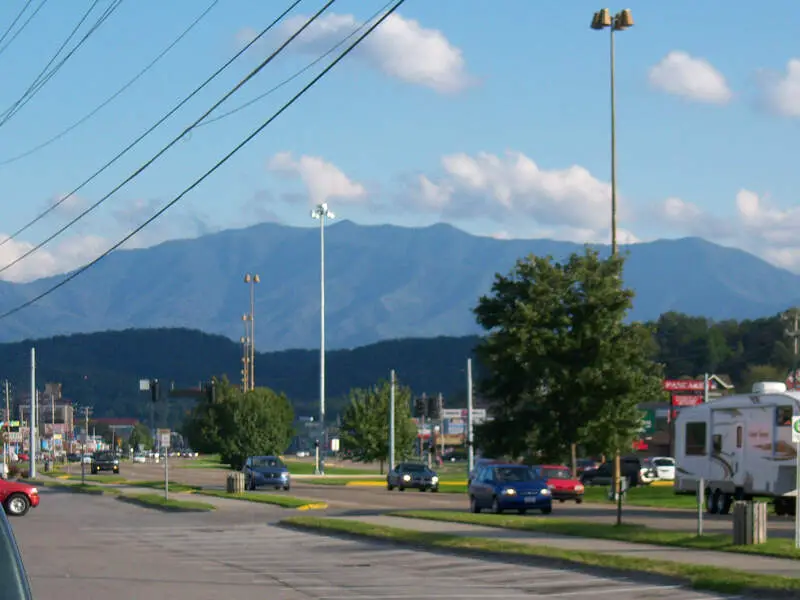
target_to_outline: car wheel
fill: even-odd
[[[552,506],[547,506],[549,507],[542,508],[541,511],[543,515],[547,515],[552,513]]]
[[[398,487],[398,489],[400,492],[404,492],[405,490],[405,488],[403,487]]]
[[[11,495],[5,502],[5,511],[11,516],[24,516],[28,511],[30,507],[30,503],[27,497],[23,494],[16,493]]]
[[[523,508],[517,510],[520,515],[525,515],[527,513],[527,509]]]
[[[565,499],[559,499],[560,504],[561,503],[564,503],[565,501]]]
[[[387,483],[387,490],[389,491],[393,491],[394,487],[394,486],[389,483]]]
[[[476,514],[480,513],[481,509],[478,504],[476,499],[473,495],[470,498],[470,512]]]
[[[283,490],[288,492],[289,490],[290,492],[290,485],[287,485],[283,487]]]
[[[255,480],[251,478],[248,482],[248,484],[247,486],[250,491],[255,491],[257,486],[256,487]]]
[[[576,504],[580,504],[583,503],[583,498],[576,498]]]
[[[439,490],[438,486],[434,486],[436,487],[431,488],[431,492],[435,493],[439,492]]]
[[[717,514],[717,497],[720,491],[716,490],[713,493],[709,488],[706,492],[706,509],[709,514]]]
[[[502,509],[500,506],[498,499],[495,497],[494,499],[493,497],[492,508],[492,512],[495,514],[500,514],[502,513]]]

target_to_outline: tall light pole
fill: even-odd
[[[615,257],[617,253],[617,228],[616,224],[617,204],[616,149],[616,112],[615,89],[615,32],[625,30],[633,26],[634,22],[631,11],[627,9],[623,10],[612,16],[609,10],[605,8],[594,13],[590,27],[595,30],[601,30],[608,28],[610,32],[610,103],[611,111],[610,118],[611,140],[611,252]],[[615,487],[617,498],[617,525],[621,525],[622,519],[622,485],[620,452],[618,448],[615,454],[614,469]]]
[[[335,214],[329,210],[327,203],[323,203],[316,206],[311,212],[312,218],[319,220],[320,224],[320,307],[321,311],[320,324],[320,413],[319,423],[322,439],[322,446],[323,452],[326,447],[324,443],[325,439],[325,264],[324,241],[324,228],[326,219],[335,219]],[[315,474],[324,474],[324,461],[318,457],[315,467]],[[322,452],[317,455],[322,457]]]
[[[255,387],[254,369],[255,347],[255,331],[254,296],[255,284],[260,283],[260,278],[258,274],[251,275],[249,272],[244,276],[244,282],[250,285],[250,311],[249,315],[250,329],[250,355],[249,366],[250,388],[252,391]]]

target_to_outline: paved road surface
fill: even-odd
[[[463,558],[284,530],[271,524],[284,515],[283,511],[239,503],[237,509],[221,509],[213,514],[167,514],[118,502],[112,498],[89,496],[44,489],[42,505],[24,518],[12,521],[29,570],[37,600],[190,600],[215,600],[226,597],[235,600],[342,600],[469,599],[576,598],[599,596],[619,600],[698,600],[722,597],[697,593],[668,585],[645,584],[566,571]]]
[[[355,514],[374,514],[382,511],[404,509],[467,510],[467,502],[464,495],[443,493],[435,494],[410,490],[403,492],[389,492],[383,487],[329,486],[315,485],[296,480],[293,484],[292,495],[327,501],[333,511]],[[644,525],[654,528],[692,532],[696,530],[696,513],[688,510],[669,510],[624,506],[624,522]],[[597,522],[615,523],[616,515],[614,505],[588,504],[577,505],[569,502],[555,505],[553,514],[561,517],[587,519]],[[178,467],[170,471],[170,479],[194,485],[224,487],[225,471],[214,469],[182,468]],[[163,468],[159,465],[133,465],[125,467],[125,477],[148,480],[163,478]],[[775,537],[794,537],[793,518],[770,515],[769,535]],[[705,532],[732,533],[732,517],[704,515],[704,528]]]

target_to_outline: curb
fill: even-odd
[[[323,510],[328,508],[328,504],[324,502],[317,503],[313,503],[299,506],[295,509],[301,511],[316,510]]]

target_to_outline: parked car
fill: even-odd
[[[676,472],[676,459],[669,457],[656,456],[648,460],[656,472],[657,480],[664,481],[674,481]]]
[[[22,556],[10,525],[4,512],[0,510],[0,582],[2,582],[1,592],[3,600],[33,600],[28,577],[23,563]]]
[[[91,465],[91,474],[98,474],[102,471],[111,472],[114,474],[119,474],[120,470],[119,464],[119,460],[116,455],[110,452],[102,452],[94,455]]]
[[[288,468],[279,457],[273,456],[254,456],[247,458],[243,470],[245,477],[245,484],[248,490],[255,490],[260,486],[267,486],[279,489],[290,490],[291,484],[291,476]]]
[[[562,465],[539,465],[532,468],[537,476],[547,481],[553,500],[558,500],[563,503],[567,500],[573,500],[578,504],[583,502],[585,488],[578,478],[573,478],[569,468]]]
[[[439,492],[439,478],[437,473],[423,464],[415,463],[400,463],[387,474],[387,488],[390,492],[396,487],[400,491],[407,489],[418,489],[423,492],[429,490],[432,492]]]
[[[478,513],[489,507],[493,513],[499,514],[506,510],[515,510],[521,514],[531,510],[539,510],[544,514],[550,514],[552,510],[552,494],[546,481],[540,478],[530,467],[516,464],[490,464],[479,468],[468,488],[471,512]]]
[[[145,454],[141,453],[135,453],[132,460],[134,464],[135,463],[142,464],[146,463],[147,459]]]
[[[23,482],[11,480],[0,480],[0,501],[6,513],[11,516],[25,516],[31,507],[37,507],[40,502],[38,490],[35,486]]]
[[[596,470],[590,471],[585,471],[581,476],[581,482],[586,486],[609,486],[613,485],[613,477],[614,465],[613,461],[607,461],[599,466]],[[622,476],[628,480],[628,487],[634,487],[641,483],[640,476],[642,465],[641,461],[638,457],[632,456],[627,457],[621,457],[621,470]]]

